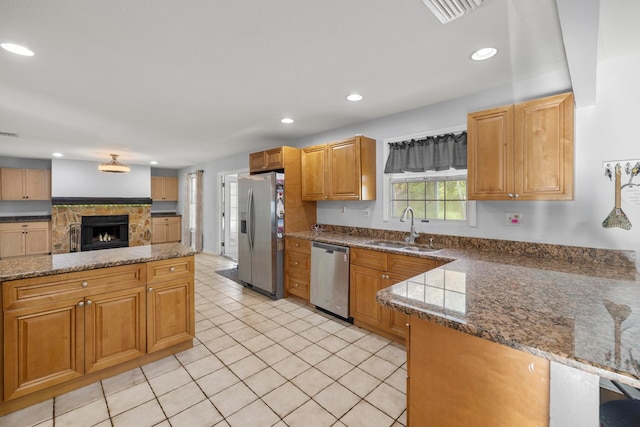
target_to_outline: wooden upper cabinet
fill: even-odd
[[[278,147],[273,149],[252,153],[249,155],[250,169],[250,173],[258,173],[277,170],[284,169],[284,158],[285,154],[284,147]]]
[[[0,172],[2,189],[1,194],[3,200],[51,200],[51,171],[39,169],[24,169],[2,168]]]
[[[151,197],[153,201],[178,201],[178,177],[173,177],[151,176]]]
[[[328,197],[325,187],[325,172],[328,168],[327,161],[327,143],[319,145],[303,148],[301,155],[302,179],[302,199],[311,201],[318,200],[326,200]]]
[[[376,200],[376,141],[363,136],[357,136],[346,140],[304,148],[302,158],[302,200]]]
[[[468,114],[468,200],[571,200],[573,196],[573,166],[574,102],[572,92],[513,105],[505,106]]]

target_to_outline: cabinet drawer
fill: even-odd
[[[383,271],[387,271],[387,254],[385,253],[371,250],[356,248],[351,248],[350,255],[350,264]]]
[[[160,261],[156,261],[147,263],[147,283],[151,284],[153,283],[180,278],[193,276],[194,272],[194,259],[193,255],[188,257],[176,258]]]
[[[412,277],[432,269],[438,266],[436,261],[431,259],[393,254],[388,254],[388,272],[398,274],[408,277]]]
[[[41,229],[48,230],[49,226],[49,222],[23,222],[19,223],[6,223],[0,224],[0,231],[11,230],[25,230],[25,231],[37,229]]]
[[[99,292],[112,291],[131,288],[137,286],[144,286],[146,282],[146,272],[144,263],[113,267],[70,273],[4,282],[2,286],[4,310],[11,310],[19,308],[44,304],[69,298],[79,298]]]
[[[311,251],[311,241],[309,240],[294,238],[287,237],[285,240],[285,249],[288,250],[304,253],[310,255]]]
[[[299,269],[304,270],[308,272],[310,271],[310,256],[306,254],[295,252],[289,250],[285,252],[285,269]]]
[[[289,270],[285,275],[285,287],[288,293],[298,296],[302,298],[309,299],[310,285],[310,277],[308,273],[303,271],[297,270]]]

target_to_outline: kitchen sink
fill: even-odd
[[[368,245],[386,248],[395,249],[403,251],[412,252],[426,253],[433,252],[440,250],[442,248],[436,248],[426,245],[409,244],[409,243],[400,241],[378,240],[375,240],[367,242]]]

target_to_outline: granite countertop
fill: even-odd
[[[544,257],[509,253],[505,251],[447,247],[435,252],[410,255],[451,261],[445,265],[380,291],[377,298],[382,305],[398,311],[604,377],[640,387],[640,278],[634,262],[621,262],[614,250],[612,255],[605,250],[590,263],[583,259],[573,260],[566,256]],[[318,232],[286,233],[286,236],[395,253],[408,252],[370,246],[371,236],[363,237],[349,234]]]
[[[0,223],[6,223],[27,222],[32,222],[51,221],[51,215],[25,215],[21,216],[0,216]]]
[[[168,259],[192,255],[196,253],[191,248],[179,243],[167,243],[150,245],[61,254],[51,255],[42,255],[11,258],[0,260],[0,281],[5,281],[87,270]]]

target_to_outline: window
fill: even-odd
[[[467,221],[467,204],[466,197],[467,193],[466,180],[466,174],[462,175],[456,170],[456,176],[447,176],[399,177],[406,174],[393,174],[390,178],[390,213],[392,218],[399,218],[406,207],[412,207],[416,218],[457,221]]]
[[[465,225],[476,227],[476,201],[467,201],[466,138],[466,127],[459,126],[388,139],[384,141],[383,155],[386,160],[383,184],[383,221],[398,220],[406,207],[411,207],[416,218],[445,221],[454,226]],[[391,150],[395,150],[392,157]]]

